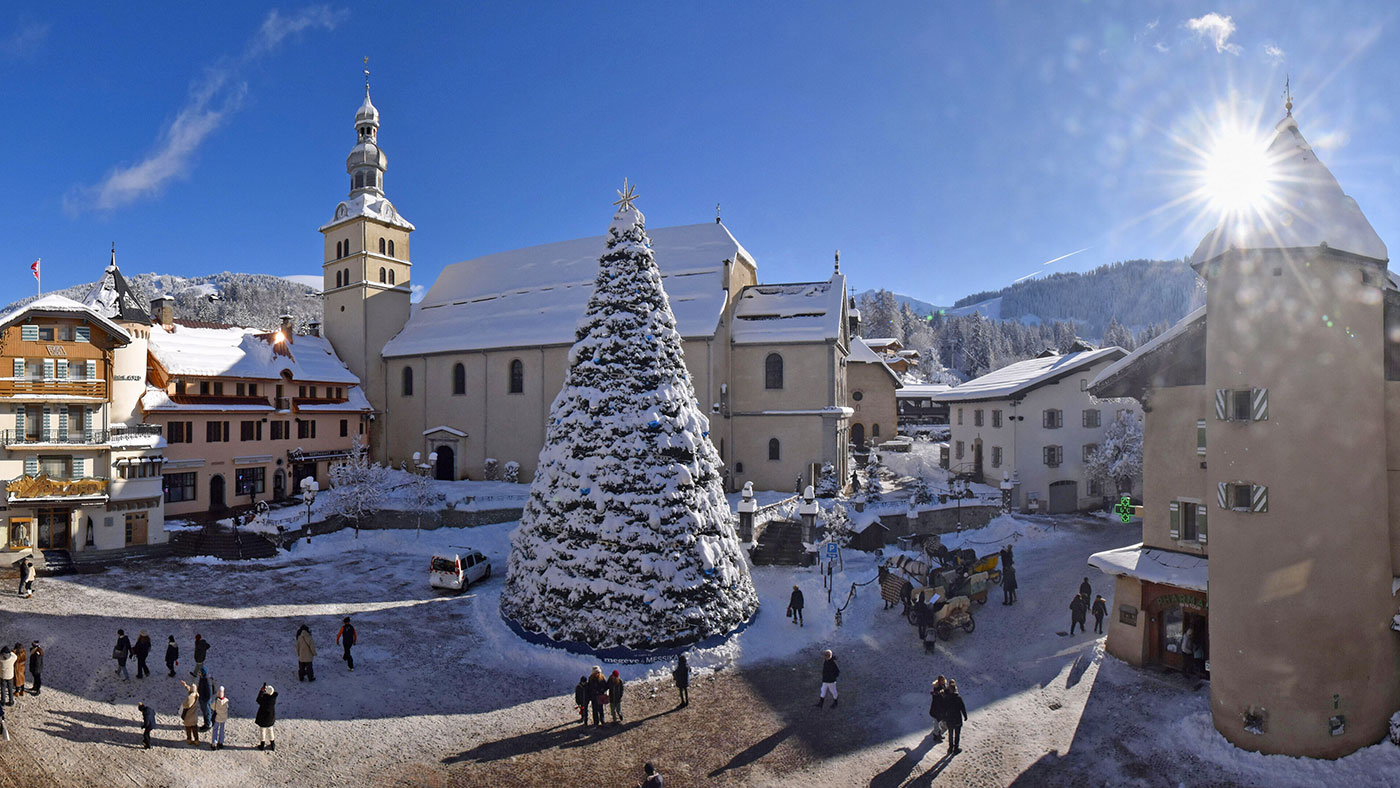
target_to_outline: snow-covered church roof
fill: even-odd
[[[357,385],[359,379],[346,368],[324,337],[298,335],[293,337],[291,347],[275,351],[265,332],[249,328],[205,328],[176,324],[171,331],[159,328],[151,332],[149,344],[151,354],[172,376],[229,377],[269,380],[279,379],[285,369],[295,381]]]
[[[1243,216],[1229,216],[1202,240],[1191,258],[1192,265],[1198,265],[1233,249],[1286,249],[1325,246],[1381,261],[1388,261],[1387,248],[1364,215],[1355,200],[1344,192],[1336,179],[1302,136],[1293,117],[1289,115],[1279,122],[1266,154],[1271,168],[1270,187],[1273,193],[1266,205]]]
[[[344,222],[361,217],[376,220],[411,231],[416,229],[414,225],[400,215],[388,199],[381,194],[364,192],[342,201],[336,207],[332,220],[318,228],[322,232]]]
[[[1007,398],[1051,382],[1104,360],[1114,360],[1127,354],[1125,350],[1115,346],[1094,350],[1089,350],[1061,355],[1048,355],[1015,363],[968,381],[945,392],[932,394],[931,399],[940,402],[952,402]]]
[[[492,254],[447,266],[399,333],[385,345],[382,354],[385,358],[503,347],[573,344],[577,323],[583,316],[598,273],[598,262],[607,245],[603,235]],[[711,337],[716,331],[726,302],[724,261],[744,258],[751,266],[753,260],[721,223],[706,223],[648,230],[657,263],[681,337]]]
[[[115,252],[113,252],[113,260],[106,268],[101,278],[96,282],[82,302],[105,317],[115,320],[151,325],[152,321],[145,308],[133,293],[121,273],[115,262]]]
[[[844,275],[837,272],[830,281],[792,284],[754,285],[744,287],[738,296],[731,331],[732,341],[736,344],[752,344],[776,342],[812,342],[833,340],[841,337],[842,305],[846,291]]]

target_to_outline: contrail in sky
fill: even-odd
[[[1081,249],[1065,254],[1042,263],[1042,267],[1047,266],[1088,250],[1093,247],[1086,247]],[[1022,281],[1038,274],[1040,271],[1036,271],[1014,280],[1012,284]]]

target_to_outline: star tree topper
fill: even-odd
[[[613,205],[617,206],[619,212],[625,211],[633,208],[633,203],[638,196],[635,192],[635,184],[629,185],[627,178],[624,178],[624,186],[622,190],[617,190],[619,200],[613,202]]]

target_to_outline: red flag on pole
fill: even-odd
[[[40,275],[40,259],[36,259],[31,266],[31,270],[37,281]]]

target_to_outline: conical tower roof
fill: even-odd
[[[100,314],[116,322],[126,322],[153,325],[150,317],[122,275],[115,262],[115,253],[113,249],[111,261],[100,278],[83,300],[84,304],[92,308]]]
[[[1267,150],[1267,157],[1272,171],[1270,181],[1271,196],[1264,205],[1245,214],[1228,216],[1200,242],[1191,259],[1193,267],[1233,249],[1289,249],[1325,246],[1383,262],[1388,261],[1388,250],[1354,199],[1345,193],[1336,179],[1302,136],[1291,113],[1277,124],[1276,133]]]

